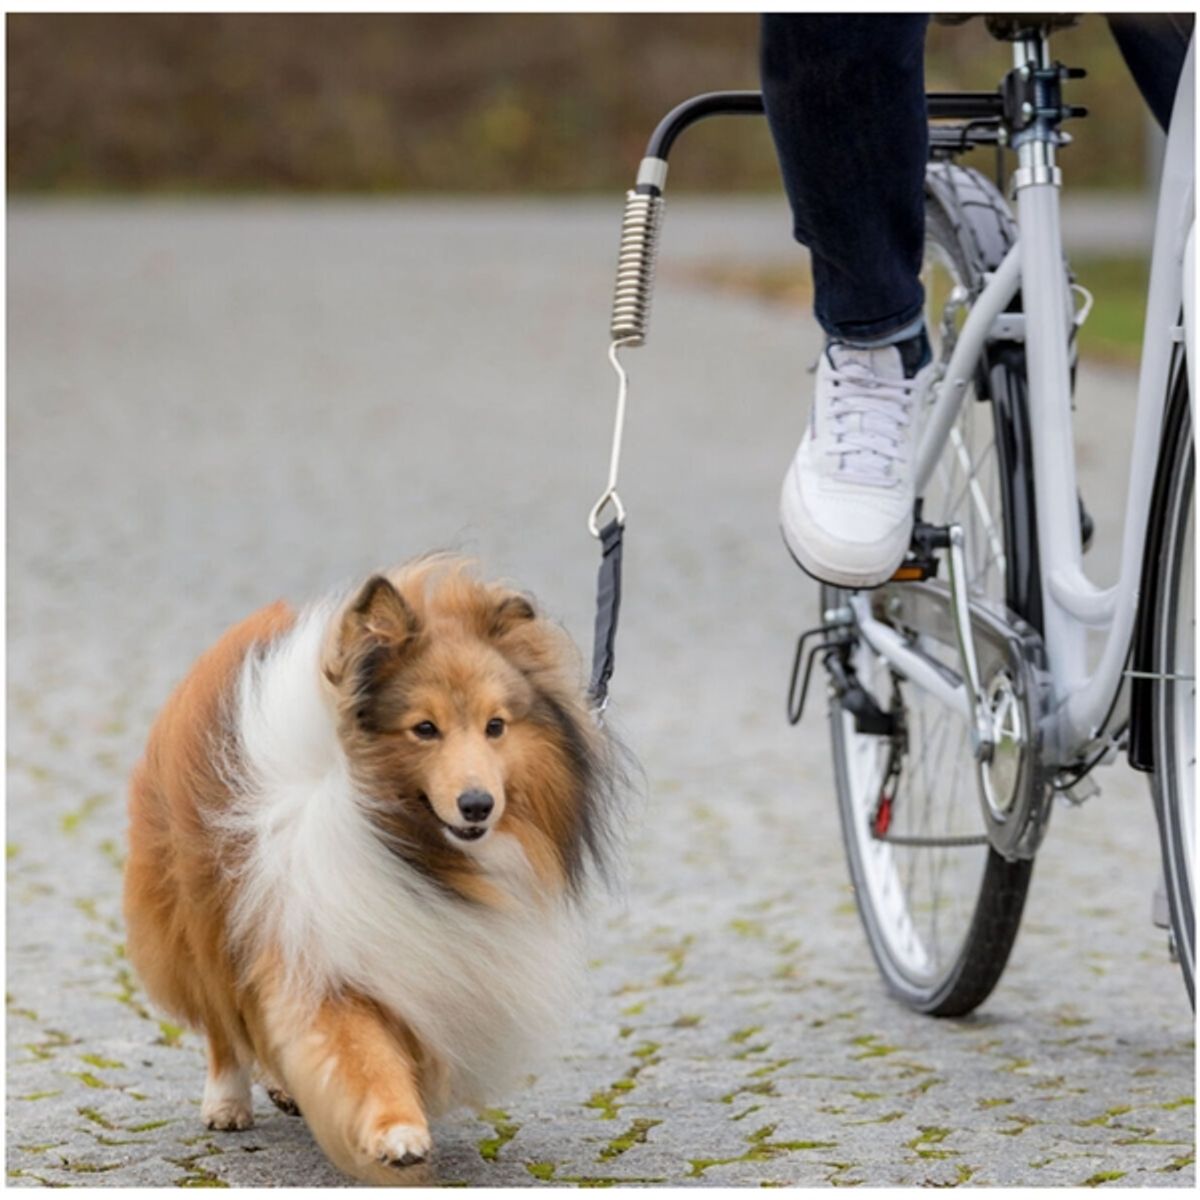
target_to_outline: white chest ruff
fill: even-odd
[[[262,661],[248,661],[240,682],[236,716],[242,760],[233,781],[235,802],[222,822],[247,850],[232,914],[232,935],[240,946],[278,949],[297,999],[317,1000],[346,986],[356,989],[396,1014],[445,1068],[449,1104],[479,1104],[497,1098],[524,1079],[570,1013],[582,963],[579,918],[569,904],[535,899],[528,865],[516,840],[494,834],[476,850],[486,872],[515,902],[504,911],[452,897],[382,845],[354,789],[319,680],[318,657],[330,609],[321,606],[309,611]]]

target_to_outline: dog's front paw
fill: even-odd
[[[213,1101],[207,1101],[203,1104],[201,1112],[203,1121],[209,1129],[227,1131],[239,1131],[251,1128],[254,1122],[251,1108],[249,1104],[239,1099],[221,1099]]]
[[[424,1161],[429,1155],[432,1145],[432,1139],[428,1128],[422,1125],[406,1124],[393,1124],[377,1130],[368,1141],[367,1152],[370,1157],[389,1166],[401,1167],[413,1165]]]

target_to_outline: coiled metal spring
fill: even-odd
[[[628,191],[623,219],[611,324],[611,337],[631,346],[642,345],[645,339],[653,286],[656,253],[664,202],[662,195]]]

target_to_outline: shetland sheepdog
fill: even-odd
[[[128,954],[153,1000],[206,1036],[208,1068],[200,1116],[214,1130],[242,1130],[252,1125],[251,1082],[255,1074],[281,1109],[300,1112],[333,1164],[365,1182],[392,1182],[431,1153],[430,1119],[458,1105],[485,1105],[524,1079],[569,1014],[581,963],[581,920],[594,883],[605,872],[618,776],[612,742],[591,716],[580,684],[579,657],[568,637],[523,595],[477,578],[463,560],[435,555],[374,576],[355,592],[294,612],[280,601],[236,625],[199,659],[161,711],[130,785],[130,842],[124,894]]]

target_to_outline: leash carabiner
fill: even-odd
[[[612,505],[617,523],[623,527],[627,513],[616,490],[622,444],[629,378],[619,360],[618,351],[622,346],[635,344],[638,339],[631,337],[615,339],[611,344],[608,353],[608,358],[618,377],[618,392],[608,478],[605,489],[590,511],[587,520],[588,529],[592,536],[598,539],[602,536],[599,518],[607,505]]]

